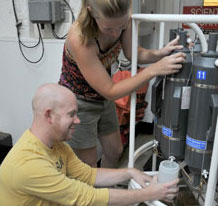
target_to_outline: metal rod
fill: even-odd
[[[128,166],[129,168],[133,168],[134,166],[134,159],[135,141],[135,119],[136,113],[135,115],[136,105],[136,92],[134,92],[131,94],[130,113],[130,127],[129,146],[129,161]],[[132,60],[131,76],[132,76],[136,75],[137,71],[137,65],[138,47],[138,21],[136,21],[132,20]]]
[[[161,49],[164,45],[164,41],[165,27],[165,23],[164,22],[160,22],[159,29],[160,29],[159,34],[159,49]]]
[[[216,128],[215,137],[213,146],[213,150],[212,155],[210,169],[209,178],[207,188],[205,200],[205,206],[211,206],[215,205],[214,201],[215,189],[216,189],[217,177],[218,159],[218,140],[218,121],[217,119]],[[218,120],[218,117],[217,118]]]
[[[192,23],[217,23],[218,21],[218,15],[197,15],[179,14],[133,14],[132,17],[133,19],[142,21],[155,22],[175,22]]]

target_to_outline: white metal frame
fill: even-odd
[[[207,51],[207,45],[206,40],[202,34],[201,30],[194,23],[218,23],[218,15],[193,15],[171,14],[133,14],[132,17],[132,63],[131,74],[132,76],[136,75],[137,69],[137,60],[138,52],[137,54],[138,42],[138,26],[141,21],[154,22],[160,22],[159,48],[162,48],[164,43],[164,32],[165,22],[175,22],[184,23],[188,24],[191,28],[195,30],[199,37],[201,42],[203,52]],[[218,162],[218,149],[212,151],[212,158],[211,162],[209,179],[207,187],[205,202],[205,206],[214,206],[214,197],[216,185],[217,172]],[[130,168],[134,167],[134,159],[140,155],[134,152],[135,148],[135,120],[136,98],[136,92],[131,93],[130,121],[130,125],[129,148],[129,160],[128,167]],[[215,138],[214,143],[214,148],[218,148],[218,122],[217,122]],[[142,145],[143,149],[138,148],[140,149],[136,150],[141,152],[142,154],[142,150],[146,151],[156,145],[149,142],[149,147]],[[155,156],[153,159],[155,160]]]

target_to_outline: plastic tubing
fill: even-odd
[[[155,140],[151,140],[153,141],[150,141],[140,147],[135,151],[134,156],[134,162],[137,160],[140,155],[149,150],[157,146],[158,142]]]
[[[207,52],[208,48],[207,43],[205,36],[200,28],[197,24],[193,23],[185,23],[194,30],[197,34],[199,38],[201,44],[202,52]]]

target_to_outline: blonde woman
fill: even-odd
[[[82,0],[82,7],[79,15],[77,19],[72,25],[68,34],[65,45],[63,55],[63,62],[62,71],[59,83],[71,89],[77,97],[78,101],[78,115],[81,121],[80,125],[76,126],[72,139],[68,142],[80,159],[92,166],[96,167],[97,157],[96,147],[97,137],[101,145],[103,154],[102,157],[102,167],[112,168],[117,166],[118,161],[123,149],[120,137],[119,128],[115,106],[113,100],[114,100],[129,94],[141,87],[155,76],[162,75],[166,75],[178,72],[182,67],[181,63],[185,61],[185,53],[179,53],[168,56],[173,50],[183,48],[178,45],[178,37],[172,41],[163,48],[159,50],[150,50],[142,48],[138,48],[138,62],[141,64],[153,63],[141,72],[133,77],[116,83],[113,82],[111,76],[111,66],[117,59],[121,49],[122,49],[126,57],[131,60],[131,0]]]

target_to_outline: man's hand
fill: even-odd
[[[132,179],[142,187],[142,188],[147,186],[148,184],[146,183],[150,183],[152,180],[152,176],[150,176],[139,170],[134,168],[135,169],[129,169],[129,173],[130,173]]]
[[[179,188],[178,190],[177,184],[179,183],[179,179],[178,178],[172,181],[165,183],[158,183],[157,178],[157,176],[154,176],[153,179],[148,187],[151,192],[151,199],[156,200],[163,200],[169,202],[171,202],[177,195]]]

